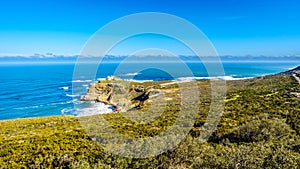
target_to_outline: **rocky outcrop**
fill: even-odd
[[[284,73],[300,73],[300,66],[299,66],[295,68],[287,71]]]
[[[292,75],[295,79],[296,80],[297,80],[300,85],[300,66],[299,66],[295,68],[282,73],[287,74],[288,74]]]
[[[294,69],[296,71],[300,71],[300,66],[299,66]]]
[[[144,104],[160,95],[161,94],[160,90],[156,89],[152,86],[147,86],[142,83],[134,83],[130,81],[126,81],[114,76],[109,76],[104,80],[99,80],[98,82],[92,83],[89,87],[88,91],[85,95],[81,96],[81,101],[94,101],[101,102],[107,105],[111,105],[115,107],[115,111],[123,111],[121,112],[128,111],[134,109],[143,108]]]

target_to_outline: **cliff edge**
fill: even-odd
[[[81,96],[81,101],[94,101],[103,103],[107,105],[111,105],[114,107],[114,111],[119,111],[123,112],[132,110],[142,108],[144,104],[146,104],[160,95],[161,91],[150,85],[145,85],[144,83],[140,83],[123,80],[115,76],[109,76],[104,80],[100,80],[97,82],[93,83],[89,86],[88,91],[85,95]]]

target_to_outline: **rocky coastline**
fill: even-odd
[[[146,103],[150,102],[161,94],[161,90],[157,89],[154,85],[135,82],[124,80],[118,77],[114,76],[109,76],[104,80],[100,80],[97,82],[91,83],[86,94],[80,97],[80,101],[94,101],[104,103],[104,104],[113,106],[115,111],[125,112],[128,111],[142,108]]]

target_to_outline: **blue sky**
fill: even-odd
[[[176,15],[189,21],[202,30],[212,42],[220,55],[269,55],[273,56],[292,55],[300,55],[300,1],[296,0],[213,0],[209,1],[205,0],[136,0],[108,0],[104,1],[100,0],[80,0],[76,1],[68,0],[2,0],[0,3],[0,56],[9,55],[27,55],[53,53],[59,55],[74,55],[79,54],[81,49],[90,36],[103,26],[112,21],[123,16],[140,12],[161,12]],[[127,54],[124,47],[124,51],[119,50],[112,54]],[[127,46],[131,49],[136,44],[132,43]]]

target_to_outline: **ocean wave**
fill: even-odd
[[[97,78],[98,82],[100,80],[106,80],[106,78]]]
[[[79,97],[79,95],[66,94],[67,97]]]
[[[65,108],[61,110],[61,113],[64,114],[73,114],[75,112],[74,108]]]
[[[40,107],[44,105],[37,105],[35,106],[28,106],[22,107],[12,108],[15,110],[20,110],[31,109],[35,109]]]
[[[70,101],[62,102],[50,103],[46,105],[49,106],[61,105],[73,103],[73,100]]]
[[[92,80],[74,80],[71,82],[76,83],[81,83],[88,82],[92,82]]]
[[[252,77],[240,77],[228,76],[224,76],[223,79],[222,78],[221,76],[221,80],[242,80],[247,79],[254,78]]]
[[[141,83],[146,82],[153,82],[155,80],[142,80],[128,79],[123,79],[126,81],[137,82]]]
[[[298,67],[296,66],[294,67],[289,67],[288,70],[292,70]]]
[[[36,109],[42,107],[52,106],[63,105],[73,103],[77,100],[79,99],[74,99],[74,100],[62,102],[58,102],[45,104],[30,106],[20,107],[13,108],[11,109],[17,110],[21,110],[32,109]]]
[[[68,86],[65,86],[58,88],[64,90],[66,91],[70,89],[69,88]]]
[[[216,76],[214,77],[180,77],[176,79],[179,81],[185,81],[200,80],[240,80],[252,78],[254,77],[245,77],[239,78],[231,76]]]
[[[72,103],[76,104],[80,104],[82,102],[78,99],[74,99],[73,98]]]
[[[92,103],[94,104],[90,104],[90,106],[85,108],[77,108],[76,110],[78,118],[79,117],[95,115],[99,114],[103,114],[112,113],[113,111],[111,107],[111,106],[106,105],[102,103]]]
[[[135,72],[131,73],[122,74],[119,76],[135,76],[140,74],[142,74],[138,72]]]

